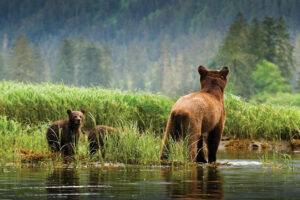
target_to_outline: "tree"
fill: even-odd
[[[134,90],[139,89],[145,89],[145,74],[147,70],[148,58],[147,59],[146,49],[139,45],[138,45],[137,41],[135,41],[130,45],[129,50],[129,61],[130,77],[132,82],[132,86],[131,84],[130,89]]]
[[[244,50],[246,46],[247,38],[247,30],[248,26],[244,17],[242,13],[240,12],[239,12],[236,17],[232,24],[231,24],[224,40],[223,44],[221,48],[221,54],[226,55],[231,55]]]
[[[274,63],[280,67],[281,72],[282,76],[283,76],[287,79],[291,78],[291,74],[294,69],[293,47],[290,43],[290,36],[287,31],[287,27],[283,18],[284,17],[280,17],[277,21],[273,18],[269,17],[265,17],[262,23],[263,25],[263,42],[265,46],[264,58],[270,62]]]
[[[32,51],[32,67],[34,70],[35,74],[32,80],[32,81],[36,82],[40,82],[45,80],[45,70],[44,61],[41,50],[40,49],[38,44],[36,42],[33,46]]]
[[[255,56],[255,61],[253,62],[258,62],[262,59],[263,59],[264,54],[265,44],[263,40],[263,31],[259,21],[255,18],[254,18],[250,27],[249,28],[247,38],[247,42],[246,46],[247,50],[246,50],[248,54],[251,54]]]
[[[40,75],[36,73],[33,62],[33,56],[29,44],[27,40],[24,36],[20,35],[19,35],[12,45],[10,55],[9,66],[8,71],[9,75],[9,79],[13,80],[26,81],[30,81],[35,80],[35,78]]]
[[[266,60],[264,60],[257,66],[257,70],[252,73],[255,89],[257,90],[257,94],[270,94],[280,92],[289,92],[290,90],[290,85],[287,84],[281,74],[279,67],[273,63],[270,62]]]
[[[149,73],[151,80],[151,90],[155,92],[161,92],[164,90],[164,86],[166,81],[166,77],[168,72],[168,67],[169,63],[168,58],[169,56],[167,51],[165,42],[164,41],[161,45],[161,50],[160,57],[158,61],[153,67],[149,68]]]
[[[82,51],[82,60],[81,64],[79,68],[80,74],[80,80],[81,80],[80,84],[89,86],[92,85],[97,85],[101,84],[102,80],[104,76],[102,73],[101,64],[101,58],[102,54],[101,49],[97,48],[93,44],[89,45],[86,45]]]
[[[5,62],[4,62],[2,54],[0,54],[0,80],[6,79],[5,78]]]
[[[104,85],[102,86],[107,86],[109,85],[111,81],[112,71],[113,71],[112,66],[113,66],[112,53],[111,49],[107,43],[105,43],[102,48],[101,65],[101,72],[102,70],[100,84]]]
[[[281,70],[281,74],[286,78],[288,79],[292,78],[292,73],[295,69],[295,62],[293,53],[294,49],[294,48],[290,43],[291,38],[290,35],[287,30],[288,29],[284,19],[282,16],[278,19],[277,23],[277,27],[276,28],[278,37],[277,39],[276,54],[277,54],[275,63],[278,65]]]
[[[223,65],[227,65],[231,68],[230,79],[227,89],[234,93],[245,97],[249,97],[252,95],[260,92],[256,82],[253,78],[257,76],[251,76],[264,59],[278,66],[281,73],[281,76],[287,79],[291,77],[291,73],[294,69],[293,46],[289,43],[290,37],[283,18],[275,19],[267,16],[261,23],[256,19],[253,20],[251,26],[248,27],[241,13],[239,13],[229,29],[217,56],[212,62],[211,66]]]
[[[254,90],[253,86],[253,82],[251,74],[255,69],[252,64],[253,62],[254,56],[249,53],[249,49],[247,48],[248,38],[248,26],[242,14],[243,13],[238,13],[234,21],[230,26],[223,43],[216,57],[210,65],[210,68],[217,68],[221,66],[229,66],[231,70],[230,76],[229,78],[230,80],[226,89],[229,90],[235,94],[243,96],[248,97],[253,94]]]
[[[79,78],[75,76],[75,72],[74,53],[74,41],[69,39],[64,39],[59,49],[58,55],[57,58],[57,65],[55,71],[54,77],[54,81],[62,81],[67,84],[72,84]]]

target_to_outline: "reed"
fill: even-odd
[[[66,109],[79,110],[83,108],[88,111],[85,123],[86,128],[92,127],[96,124],[104,124],[114,126],[122,122],[136,122],[140,130],[148,129],[151,125],[155,131],[161,131],[164,129],[173,101],[165,96],[143,92],[122,92],[118,90],[110,90],[93,87],[89,88],[60,85],[56,85],[49,83],[44,83],[40,85],[34,84],[28,84],[12,82],[0,82],[0,115],[10,118],[23,123],[35,124],[63,119],[67,118]],[[93,120],[90,116],[94,116]]]
[[[49,124],[55,120],[67,118],[66,109],[77,110],[86,109],[87,113],[84,128],[84,133],[97,124],[112,126],[119,129],[119,136],[107,136],[105,147],[105,158],[98,156],[88,157],[88,145],[86,140],[80,140],[77,159],[88,158],[87,161],[116,162],[135,164],[145,164],[158,163],[162,141],[162,137],[172,105],[174,101],[167,97],[161,95],[141,92],[122,92],[118,90],[110,90],[93,87],[92,88],[76,87],[46,83],[40,85],[11,82],[0,82],[0,162],[4,163],[8,161],[21,162],[20,154],[30,153],[39,154],[41,159],[48,161],[52,159],[46,142],[45,133]],[[224,135],[239,139],[243,138],[275,140],[288,140],[299,137],[300,121],[300,108],[295,107],[261,104],[248,103],[236,96],[227,94],[225,100],[227,117],[224,131]],[[187,144],[183,143],[171,145],[172,149],[170,161],[187,163]],[[58,163],[61,159],[53,160]]]
[[[159,164],[160,162],[159,158],[162,145],[162,138],[155,136],[152,128],[144,131],[143,133],[139,132],[136,124],[120,124],[117,126],[118,134],[107,135],[104,139],[105,143],[104,149],[105,155],[103,159],[100,151],[93,156],[89,155],[87,136],[82,133],[73,162],[77,167],[86,163],[97,162],[103,163],[107,162],[131,164]],[[36,125],[24,125],[18,122],[11,120],[6,117],[0,117],[0,166],[9,163],[16,165],[21,165],[25,163],[32,163],[34,164],[43,163],[48,166],[54,166],[63,165],[64,161],[60,153],[55,154],[50,152],[46,139],[47,124],[43,123]],[[170,155],[170,162],[188,163],[187,150],[187,144],[181,145],[172,142],[172,147]]]
[[[259,139],[263,138],[264,139],[272,141],[275,140],[289,140],[293,138],[299,138],[300,122],[300,109],[295,107],[273,105],[248,103],[244,101],[240,98],[236,96],[228,94],[226,97],[226,123],[224,133],[225,135],[240,139],[244,138]]]
[[[274,152],[267,152],[263,155],[260,158],[261,162],[262,162],[264,167],[267,167],[275,169],[281,169],[283,168],[287,170],[292,170],[294,169],[294,165],[293,160],[291,155],[283,153],[276,151],[272,151]]]

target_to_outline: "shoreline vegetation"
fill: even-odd
[[[63,159],[60,154],[55,155],[49,151],[45,136],[48,125],[55,120],[67,118],[66,109],[76,110],[87,109],[83,130],[84,133],[96,125],[106,125],[115,127],[120,131],[117,137],[113,135],[105,137],[105,157],[102,158],[100,152],[90,157],[88,151],[87,135],[82,133],[79,143],[79,148],[74,160],[75,165],[86,165],[99,162],[103,163],[146,164],[160,164],[159,159],[162,142],[162,137],[171,108],[175,101],[163,95],[141,92],[125,92],[117,90],[111,90],[93,87],[89,88],[68,86],[61,84],[44,83],[40,84],[32,84],[1,81],[0,87],[0,166],[28,164],[34,163],[43,166],[53,166],[64,165]],[[259,147],[269,146],[265,143],[277,143],[283,141],[287,143],[299,138],[300,122],[300,108],[296,107],[249,103],[236,96],[227,93],[225,99],[227,119],[223,136],[229,138],[234,148],[242,148],[231,141],[241,140],[246,141],[261,141]],[[187,138],[180,143],[171,145],[170,162],[188,164]],[[250,142],[247,147],[258,145]]]

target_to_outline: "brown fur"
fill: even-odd
[[[104,145],[104,141],[105,134],[110,134],[117,131],[116,130],[115,128],[114,128],[102,125],[99,125],[90,130],[88,135],[89,149],[91,154],[95,154],[99,149],[99,147],[101,148],[102,156],[104,156],[103,149]]]
[[[215,167],[198,167],[194,165],[189,168],[188,172],[184,170],[179,170],[171,168],[161,168],[161,174],[162,180],[168,183],[174,183],[172,184],[166,184],[165,189],[166,187],[166,194],[172,198],[177,199],[177,198],[184,199],[215,199],[220,200],[224,199],[224,188],[223,184],[224,182],[219,169]]]
[[[84,116],[85,110],[79,111],[75,111],[67,110],[67,111],[69,118],[68,120],[64,120],[56,121],[51,124],[47,130],[46,135],[47,140],[51,150],[54,152],[57,152],[62,151],[63,155],[67,156],[71,156],[74,155],[74,149],[78,147],[77,146],[81,130],[82,124],[84,120]]]
[[[171,136],[175,139],[188,136],[189,153],[191,161],[203,162],[207,162],[203,150],[203,133],[207,133],[207,139],[208,161],[211,162],[215,162],[217,150],[221,139],[225,121],[224,91],[227,81],[227,76],[229,72],[229,67],[224,67],[218,71],[211,71],[202,66],[198,66],[198,70],[200,77],[201,90],[198,92],[192,93],[182,97],[175,103],[171,111],[167,125],[162,147],[161,158],[163,160],[168,158],[169,140],[169,136]]]

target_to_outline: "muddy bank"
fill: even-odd
[[[220,152],[233,151],[284,151],[282,152],[299,151],[300,149],[300,140],[282,141],[269,141],[261,139],[262,140],[242,139],[235,139],[228,137],[223,137],[222,141],[220,143],[218,151]]]

